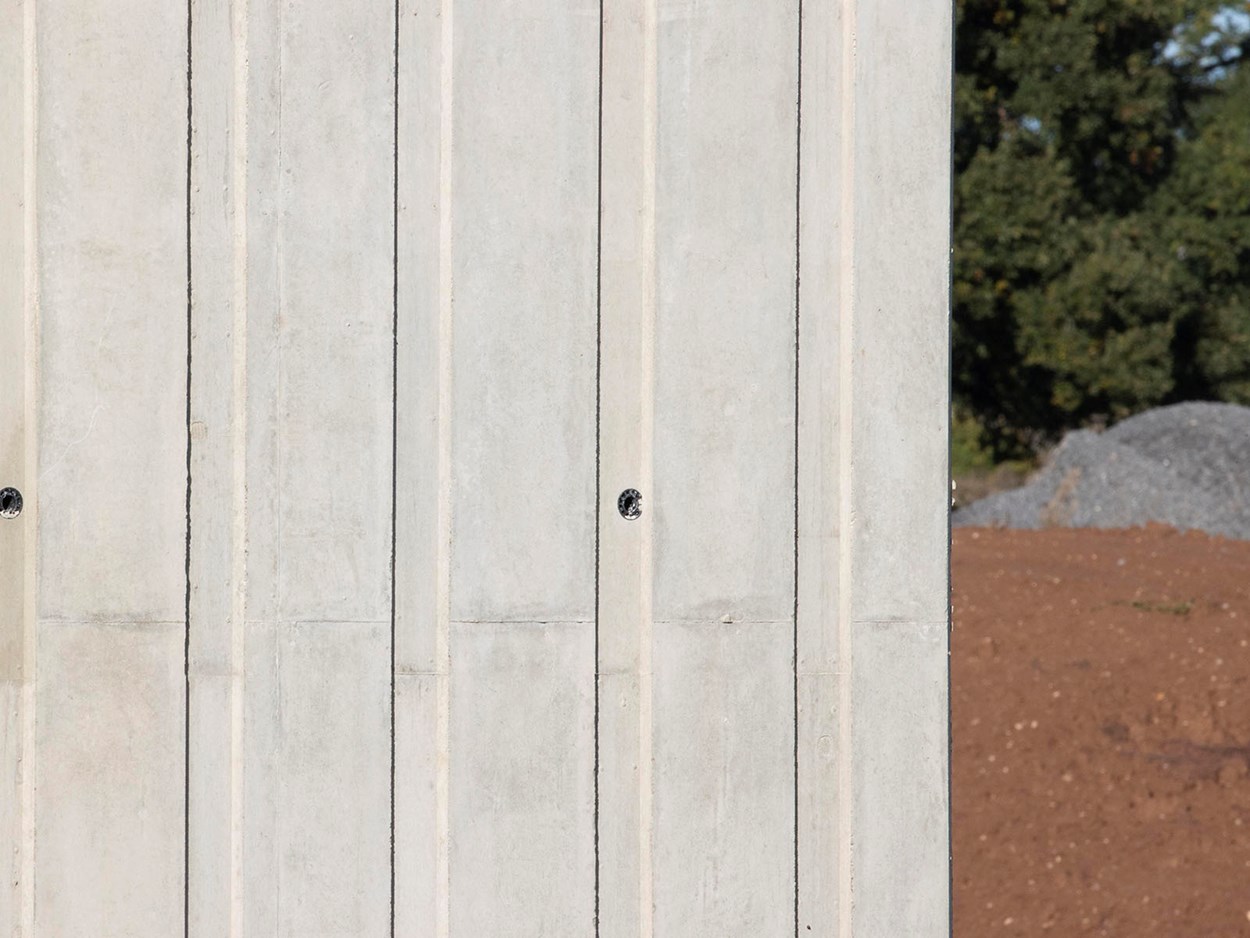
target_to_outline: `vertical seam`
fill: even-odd
[[[841,21],[840,158],[838,249],[839,253],[838,352],[839,391],[838,406],[838,481],[839,499],[838,522],[838,614],[837,618],[838,730],[838,850],[838,935],[851,936],[854,921],[853,844],[854,804],[853,775],[854,742],[853,703],[853,642],[852,615],[854,606],[853,545],[856,506],[852,457],[854,400],[855,275],[855,161],[857,41],[857,0],[843,4]]]
[[[658,512],[659,498],[655,483],[655,415],[656,337],[658,308],[657,249],[657,179],[659,151],[659,0],[645,0],[643,7],[643,148],[641,221],[643,293],[639,372],[640,400],[640,488],[653,507],[640,521],[639,571],[640,577],[638,675],[639,686],[638,797],[639,827],[639,909],[641,938],[653,938],[655,927],[654,805],[655,801],[654,676],[654,526]]]
[[[452,232],[454,57],[454,0],[439,0],[440,49],[439,106],[439,195],[438,428],[437,600],[435,615],[435,669],[437,677],[435,813],[435,938],[448,938],[450,931],[451,878],[450,845],[450,801],[451,619],[452,457],[451,425],[454,367],[454,282]]]
[[[25,0],[23,7],[23,232],[24,396],[24,482],[26,503],[23,584],[22,650],[20,695],[21,719],[21,851],[20,934],[33,936],[35,927],[36,846],[34,808],[36,784],[35,753],[36,724],[35,703],[38,674],[37,631],[39,526],[39,393],[42,382],[42,327],[40,302],[38,235],[38,19],[34,0]]]
[[[798,0],[797,23],[795,173],[794,365],[794,425],[793,582],[792,664],[793,686],[793,819],[794,827],[793,846],[794,882],[793,909],[795,938],[799,937],[800,891],[800,843],[800,699],[798,674],[799,658],[799,591],[800,569],[799,565],[800,537],[799,530],[800,508],[799,480],[800,476],[800,452],[801,284],[801,236],[802,90],[803,1]]]
[[[596,214],[595,327],[596,360],[595,389],[595,491],[593,508],[595,529],[594,559],[594,683],[593,722],[593,841],[594,863],[593,929],[596,938],[600,935],[601,888],[600,817],[600,726],[601,690],[600,685],[601,521],[602,482],[601,459],[602,437],[602,253],[603,203],[603,102],[604,64],[604,3],[600,0],[598,29]]]
[[[953,775],[952,682],[950,649],[952,623],[951,586],[951,508],[948,502],[946,513],[945,565],[946,569],[945,589],[946,647],[946,796],[947,892],[947,934],[954,934],[954,900],[952,834],[954,819],[953,815],[952,782]],[[946,388],[947,431],[946,448],[946,477],[951,480],[951,436],[950,407],[953,377],[952,322],[951,316],[953,283],[953,271],[951,261],[954,239],[954,225],[953,206],[955,181],[953,121],[947,127],[949,155],[947,189],[947,251],[945,287],[946,322],[945,335],[947,363]],[[954,51],[956,36],[956,20],[951,14],[948,24],[949,49]],[[947,90],[950,102],[954,100],[956,78],[952,58]]]
[[[191,830],[190,796],[191,784],[191,685],[190,676],[192,520],[191,515],[192,485],[192,394],[193,312],[192,251],[193,133],[193,0],[186,0],[186,161],[185,168],[186,310],[185,457],[185,544],[184,567],[184,788],[183,925],[184,935],[189,937],[190,917],[190,852]]]
[[[393,212],[392,252],[392,358],[391,469],[391,517],[389,573],[390,579],[390,640],[389,713],[390,732],[389,799],[389,934],[394,938],[396,925],[396,650],[397,595],[396,574],[397,565],[398,421],[399,287],[399,112],[400,0],[395,0],[393,31],[393,102],[392,206]]]
[[[231,464],[230,683],[230,935],[236,938],[244,933],[243,821],[244,755],[244,720],[246,685],[247,533],[248,348],[249,312],[248,231],[248,121],[249,109],[248,32],[249,0],[231,3],[232,106],[229,127],[230,142],[229,197],[232,259],[231,328],[231,423],[230,460]]]

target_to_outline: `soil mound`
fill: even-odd
[[[1037,529],[1052,527],[1128,528],[1155,523],[1250,541],[1250,407],[1203,402],[1178,404],[1138,414],[1101,433],[1085,430],[1068,433],[1047,463],[1024,487],[993,495],[954,512],[953,525]]]

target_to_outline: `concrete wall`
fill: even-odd
[[[0,330],[10,351],[0,372],[0,483],[23,491],[24,513],[0,522],[0,933],[28,936],[658,936],[895,938],[947,934],[947,330],[950,8],[932,0],[602,0],[377,0],[303,4],[269,0],[3,0],[0,8]],[[641,517],[622,518],[616,499],[628,487],[642,493]]]

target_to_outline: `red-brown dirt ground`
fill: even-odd
[[[959,529],[953,537],[952,719],[954,938],[1012,935],[1220,938],[1250,933],[1250,544],[1156,528],[1128,531]]]

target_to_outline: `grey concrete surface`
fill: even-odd
[[[949,927],[946,653],[948,616],[948,315],[949,255],[936,249],[949,235],[949,188],[946,184],[949,132],[950,6],[927,3],[856,3],[843,5],[842,98],[845,110],[838,134],[844,148],[840,231],[841,285],[840,498],[839,670],[850,673],[840,689],[840,795],[844,803],[844,865],[839,934],[858,938],[945,934]]]
[[[654,928],[656,935],[713,934],[736,938],[794,930],[794,701],[793,684],[795,320],[798,4],[737,1],[718,3],[715,15],[683,15],[680,9],[661,4],[656,39],[656,72],[654,381],[644,389],[654,413],[651,448],[652,604],[654,815],[652,823]]]
[[[7,129],[0,137],[0,335],[5,343],[5,362],[0,374],[0,487],[11,486],[24,493],[28,509],[24,516],[0,524],[0,929],[11,933],[22,927],[24,907],[28,906],[26,830],[31,790],[27,774],[19,769],[29,748],[30,683],[25,675],[33,654],[28,654],[29,576],[34,567],[27,547],[34,516],[26,440],[33,427],[27,419],[29,357],[27,353],[29,270],[26,246],[29,225],[27,157],[27,113],[31,89],[25,79],[24,47],[27,39],[23,4],[0,5],[0,127]]]
[[[37,332],[27,345],[27,367],[36,369],[36,392],[28,405],[36,427],[27,437],[37,468],[33,549],[37,575],[25,625],[35,655],[25,679],[33,691],[29,750],[19,768],[32,773],[26,836],[27,925],[40,935],[153,935],[180,932],[183,918],[184,758],[183,754],[186,435],[186,12],[155,0],[134,2],[119,16],[111,3],[56,0],[32,8],[24,73],[33,86],[35,112],[27,126],[34,181],[25,194],[35,224],[26,241],[36,269],[25,287],[36,308]]]
[[[28,511],[0,531],[0,934],[35,936],[664,936],[943,936],[948,922],[946,435],[950,9],[930,1],[798,2],[375,0],[346,4],[195,0],[188,6],[72,0],[13,0],[0,13],[0,330],[21,343],[0,373],[0,483],[22,487]],[[642,492],[642,517],[626,521],[615,502],[625,487]]]
[[[192,273],[192,398],[190,675],[194,721],[190,726],[192,934],[376,935],[389,930],[391,755],[391,558],[393,297],[394,6],[383,2],[297,6],[254,0],[236,8],[201,3],[193,9]]]

